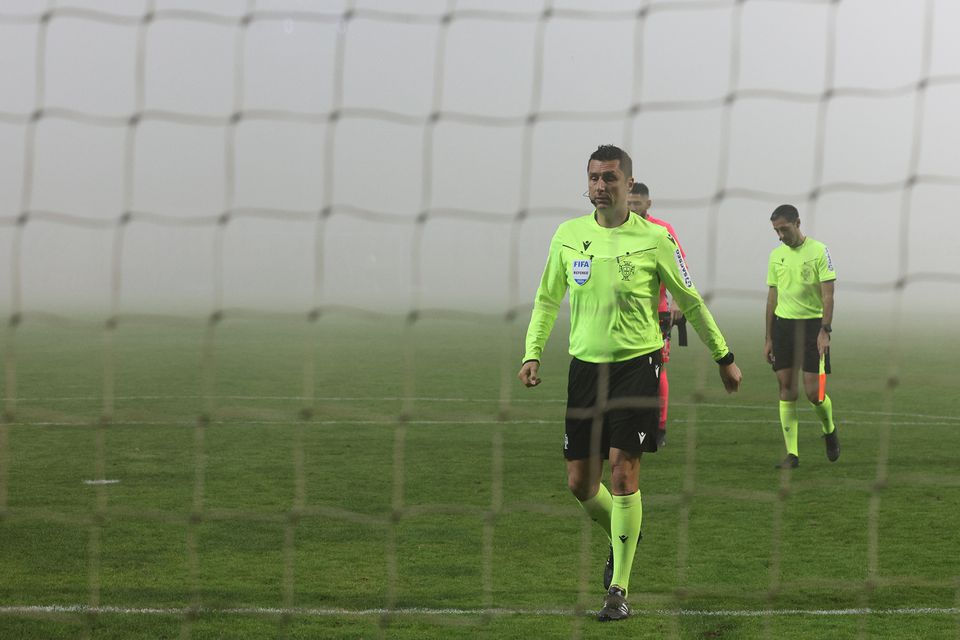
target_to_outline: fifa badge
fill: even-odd
[[[591,271],[591,262],[588,258],[587,260],[574,260],[572,264],[572,274],[575,282],[579,285],[584,285],[589,279]]]

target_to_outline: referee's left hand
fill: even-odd
[[[742,374],[735,362],[728,365],[720,365],[719,370],[720,376],[725,388],[728,393],[733,393],[738,391],[740,387],[742,379]]]

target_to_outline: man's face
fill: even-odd
[[[786,219],[782,217],[778,217],[772,220],[772,225],[774,230],[777,234],[781,242],[790,247],[795,247],[799,245],[802,239],[800,231],[800,222],[799,218],[794,222],[790,222]]]
[[[629,209],[643,216],[646,216],[648,210],[651,205],[651,201],[649,195],[633,194],[629,194],[627,201]]]
[[[627,178],[621,169],[619,160],[605,161],[591,160],[588,165],[588,191],[590,199],[598,210],[608,210],[617,209],[621,207],[626,208],[626,198],[634,182],[632,177]]]

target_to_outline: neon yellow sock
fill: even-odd
[[[613,510],[611,519],[613,539],[614,571],[611,584],[619,587],[627,591],[634,558],[640,533],[642,520],[642,504],[641,495],[638,491],[632,494],[623,496],[612,495]]]
[[[611,538],[611,527],[612,497],[606,486],[601,483],[597,494],[585,501],[581,501],[580,504],[589,516],[594,521],[603,528],[609,541]]]
[[[779,409],[781,425],[787,453],[798,456],[798,417],[796,401],[785,401],[781,400],[779,403]]]
[[[822,423],[822,429],[824,434],[832,433],[836,428],[833,421],[832,408],[832,403],[828,395],[824,394],[824,401],[820,404],[811,403],[815,412]]]

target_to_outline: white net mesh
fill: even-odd
[[[303,325],[303,345],[321,339],[326,317],[404,317],[408,343],[424,321],[445,319],[501,323],[494,420],[508,420],[519,402],[513,383],[517,330],[529,309],[550,235],[559,221],[586,209],[582,191],[586,156],[600,143],[619,143],[634,155],[636,176],[652,188],[656,207],[679,230],[703,292],[719,315],[761,301],[766,257],[775,242],[765,221],[775,204],[792,201],[801,211],[805,229],[842,258],[842,304],[849,309],[892,311],[892,383],[902,357],[896,350],[911,308],[934,306],[946,316],[957,311],[955,239],[943,232],[960,188],[958,104],[960,100],[960,51],[951,30],[960,13],[953,2],[783,1],[605,1],[583,8],[576,2],[316,2],[257,0],[196,3],[181,0],[34,2],[19,0],[0,7],[0,150],[0,308],[6,318],[4,420],[0,433],[0,512],[9,511],[10,426],[57,418],[20,409],[42,393],[20,380],[21,334],[31,323],[93,317],[103,323],[103,365],[96,365],[100,424],[94,446],[98,478],[105,477],[106,436],[117,410],[117,328],[137,319],[204,325],[199,375],[190,392],[203,402],[195,426],[192,525],[187,543],[194,586],[199,576],[196,529],[205,514],[206,430],[212,420],[261,410],[218,391],[218,339],[225,319],[270,317]],[[391,518],[404,516],[405,421],[425,419],[416,350],[408,345],[394,422]],[[294,440],[340,396],[328,394],[331,366],[308,348],[292,357],[302,369],[286,403],[303,412]],[[492,502],[485,512],[481,558],[484,605],[497,606],[492,570],[497,518],[503,514],[504,433],[496,428],[491,438]],[[887,478],[891,419],[881,422],[875,488],[869,496],[867,575],[855,585],[866,593],[879,579],[880,490]],[[304,461],[295,443],[292,464],[297,491],[283,545],[285,605],[294,604],[297,517],[313,510],[305,494]],[[689,503],[696,491],[697,407],[689,414],[680,516],[678,572],[681,585],[690,546]],[[100,606],[102,522],[108,488],[101,484],[91,526],[88,606]],[[780,589],[782,491],[745,498],[775,504],[770,594]],[[395,528],[389,528],[386,608],[403,601]],[[893,409],[893,383],[878,391],[886,411]],[[719,494],[744,500],[736,490],[719,488]],[[182,516],[140,514],[179,523]],[[189,636],[193,618],[185,615],[182,630]]]

